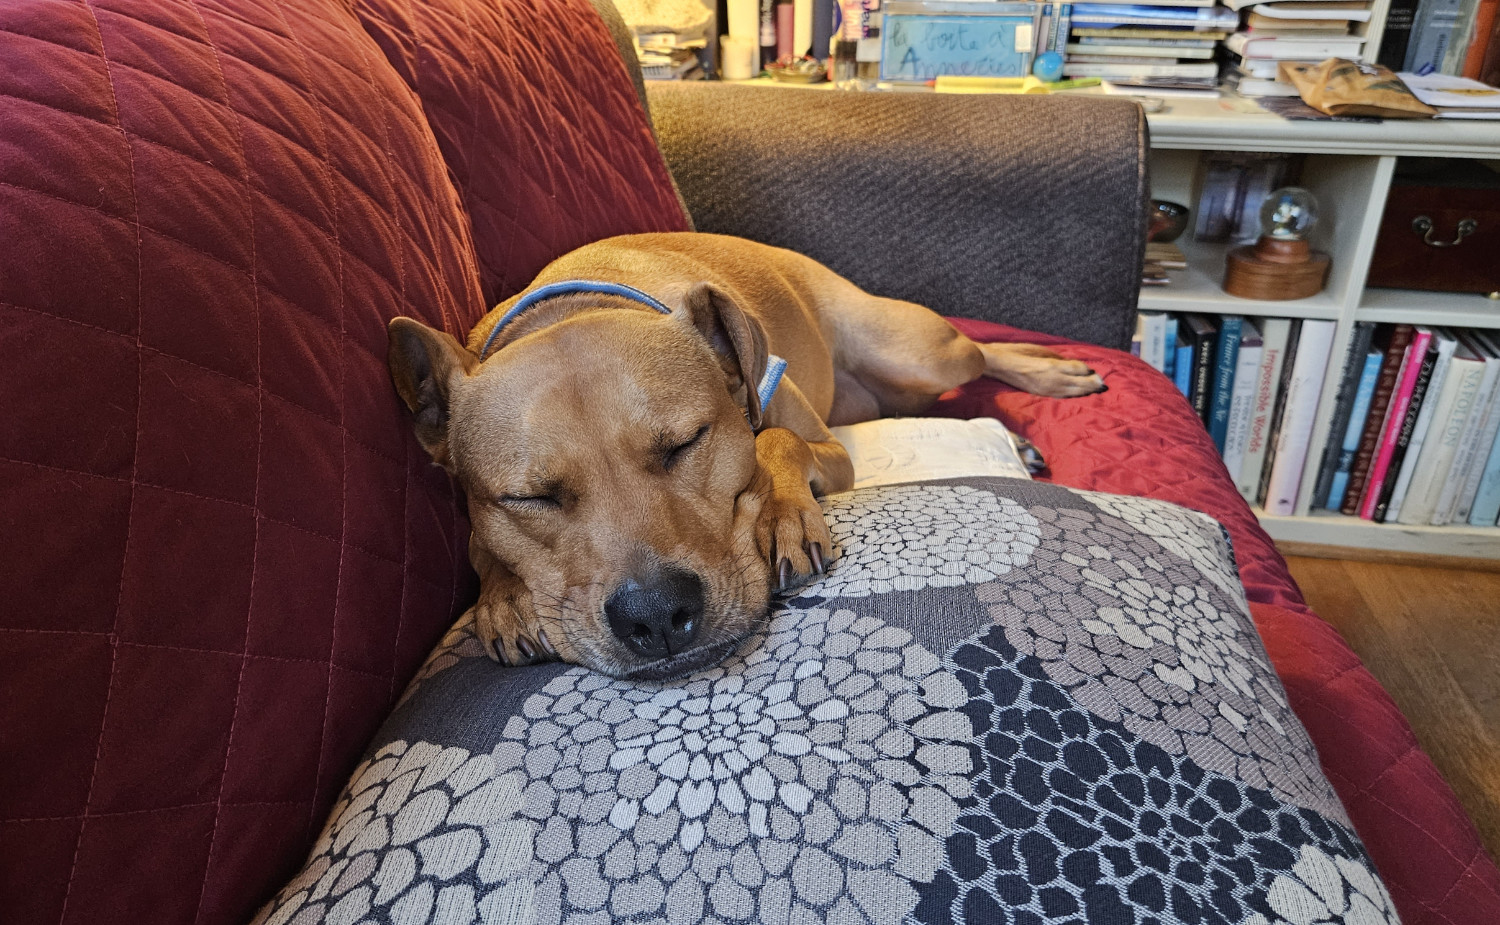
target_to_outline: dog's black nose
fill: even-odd
[[[674,566],[665,566],[639,578],[628,578],[605,601],[604,610],[611,630],[632,651],[642,656],[654,659],[677,654],[690,646],[696,637],[702,621],[704,592],[701,580],[693,572]]]

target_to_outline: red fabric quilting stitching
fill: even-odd
[[[0,461],[49,471],[60,472],[113,482],[127,483],[139,487],[149,488],[182,496],[252,510],[252,505],[246,502],[214,497],[140,479],[129,479],[50,465],[0,456]],[[257,517],[300,532],[341,544],[377,559],[395,565],[400,564],[396,560],[349,540],[342,540],[335,536],[258,511]],[[0,632],[11,628],[0,627]],[[350,441],[361,446],[358,441]]]
[[[132,454],[131,489],[128,504],[121,574],[113,624],[110,634],[111,646],[109,680],[104,704],[101,713],[93,763],[59,917],[64,918],[75,880],[102,753],[104,737],[114,692],[119,648],[116,638],[125,590],[125,564],[129,561],[135,501],[135,473],[139,455],[140,405],[142,367],[139,351],[142,320],[141,282],[143,272],[141,227],[139,217],[139,193],[135,177],[134,156],[129,135],[124,128],[115,91],[115,85],[105,41],[92,0],[83,0],[93,22],[106,72],[106,76],[117,125],[125,142],[129,168],[131,197],[135,206],[136,250],[136,303],[137,389],[135,435],[137,443]]]
[[[182,809],[216,805],[217,801],[203,801],[192,803],[135,810],[90,813],[88,818],[102,818],[167,813]],[[64,815],[21,818],[9,818],[4,821],[10,823],[69,821],[80,819],[81,815]],[[236,805],[291,806],[299,806],[309,801],[237,801]]]
[[[240,698],[243,686],[251,628],[251,615],[246,613],[230,714],[230,723],[218,769],[218,787],[213,805],[214,809],[209,849],[195,907],[201,912],[221,834],[218,823],[223,800],[223,790],[239,718]],[[260,388],[262,351],[261,337],[262,325],[254,203],[247,198],[244,204],[249,230],[250,265],[249,276],[252,309],[254,313],[256,380],[256,477],[251,509],[259,510],[261,480],[259,473],[264,450],[264,389]],[[220,50],[213,41],[210,29],[195,1],[190,5],[197,17],[215,61],[218,79],[226,108],[237,115],[225,77]],[[252,599],[260,571],[258,554],[261,538],[261,524],[258,517],[253,519],[252,555],[249,590]],[[242,189],[250,183],[249,160],[244,141],[243,128],[235,118],[235,140],[239,148]]]
[[[313,783],[313,796],[306,831],[315,831],[317,824],[318,793],[321,789],[327,746],[329,717],[332,700],[333,672],[338,652],[339,613],[346,570],[347,545],[344,540],[348,533],[348,476],[347,429],[340,421],[340,492],[341,528],[337,578],[335,584],[329,658],[325,675],[325,695],[322,724],[317,745],[318,761]],[[342,248],[336,248],[336,277],[338,290],[339,342],[339,409],[343,412],[348,386],[348,342],[346,293]],[[319,129],[323,136],[325,150],[320,154],[326,176],[330,177],[334,174],[327,152],[328,133],[322,114],[326,104],[315,107]],[[333,226],[337,234],[339,193],[337,185],[330,182],[330,192]],[[398,271],[403,305],[405,301],[404,249]],[[294,34],[286,21],[285,10],[281,3],[277,0],[276,8],[290,35]],[[302,41],[293,39],[303,57],[302,68],[307,69],[306,49]],[[382,116],[382,127],[386,136],[385,150],[390,150],[388,125]],[[367,84],[371,83],[367,65],[360,76]]]

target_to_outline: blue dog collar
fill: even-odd
[[[627,285],[600,281],[570,280],[543,286],[526,294],[512,306],[493,328],[479,353],[480,360],[484,361],[494,340],[503,329],[518,316],[541,301],[561,295],[588,293],[615,295],[650,307],[662,314],[671,314],[671,309],[650,295]]]
[[[631,286],[612,282],[583,280],[569,280],[542,286],[522,296],[493,327],[479,353],[480,361],[485,359],[496,337],[514,319],[540,302],[557,296],[582,293],[592,293],[618,296],[647,306],[662,314],[670,315],[673,311],[657,299]],[[788,363],[779,356],[769,354],[767,368],[756,389],[762,412],[766,407],[779,387]]]

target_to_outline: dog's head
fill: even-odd
[[[519,332],[484,361],[449,336],[406,317],[389,324],[391,372],[398,391],[415,418],[416,435],[435,461],[457,477],[467,495],[473,531],[470,540],[524,581],[537,622],[561,657],[612,675],[681,673],[714,660],[765,615],[771,571],[756,547],[754,528],[764,476],[757,465],[754,432],[762,413],[754,388],[767,364],[766,336],[759,324],[719,291],[704,284],[692,290],[669,316],[631,308],[608,297],[592,297],[598,310],[574,306],[561,320]]]

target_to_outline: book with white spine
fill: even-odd
[[[1468,416],[1484,374],[1484,365],[1477,357],[1465,355],[1467,351],[1460,344],[1449,364],[1442,391],[1438,396],[1430,429],[1414,469],[1413,476],[1396,522],[1407,525],[1429,525],[1434,516]]]
[[[1460,334],[1461,346],[1483,364],[1484,371],[1471,408],[1467,416],[1460,439],[1431,523],[1439,526],[1451,523],[1455,516],[1460,493],[1464,488],[1478,452],[1479,441],[1486,426],[1489,409],[1500,375],[1500,363],[1486,356],[1483,346],[1468,336]]]
[[[1264,349],[1264,341],[1257,325],[1249,318],[1244,323],[1233,384],[1223,460],[1231,476],[1237,479],[1242,468],[1249,439],[1249,430],[1259,383],[1259,372]]]
[[[1163,371],[1165,367],[1164,334],[1166,316],[1159,312],[1142,312],[1140,315],[1141,359],[1159,371]]]
[[[1289,515],[1293,513],[1330,355],[1336,322],[1321,320],[1303,320],[1292,374],[1285,399],[1286,409],[1278,437],[1265,506],[1269,514]]]
[[[1460,496],[1451,522],[1464,523],[1468,521],[1473,510],[1480,484],[1487,470],[1490,451],[1500,433],[1500,385],[1496,386],[1491,398],[1476,452],[1476,457]],[[1488,363],[1493,364],[1500,362],[1500,339],[1494,338],[1491,332],[1470,332],[1482,347]]]
[[[1254,504],[1258,492],[1265,460],[1269,447],[1271,419],[1277,402],[1282,366],[1289,340],[1291,321],[1285,318],[1266,318],[1261,324],[1263,349],[1248,433],[1245,453],[1237,479],[1237,488],[1250,504]]]

